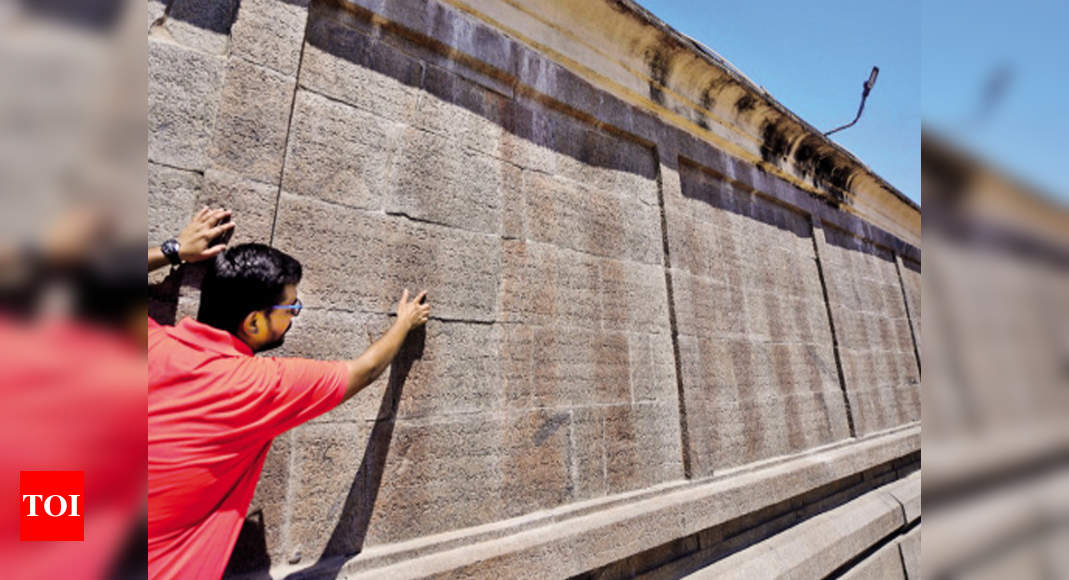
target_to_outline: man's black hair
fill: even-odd
[[[251,312],[267,309],[280,304],[286,284],[298,284],[302,275],[301,265],[296,259],[270,246],[256,243],[248,243],[231,247],[216,257],[202,283],[198,321],[236,335],[243,319]]]

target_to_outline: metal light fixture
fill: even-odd
[[[847,128],[855,124],[859,119],[862,113],[866,99],[875,84],[879,71],[878,67],[874,66],[867,81],[863,85],[863,92],[861,102],[855,119],[849,123],[824,133],[824,136],[828,136],[836,132]]]

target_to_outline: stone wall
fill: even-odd
[[[306,307],[287,339],[283,355],[349,359],[385,330],[402,288],[428,289],[434,317],[407,345],[386,376],[340,408],[276,439],[230,571],[393,577],[440,574],[557,577],[598,571],[626,576],[687,560],[691,569],[724,556],[723,542],[760,546],[777,532],[841,505],[857,507],[919,467],[919,208],[726,64],[628,2],[229,0],[150,0],[149,6],[149,242],[156,243],[179,229],[198,206],[221,204],[234,210],[238,241],[267,241],[304,263],[300,294]],[[162,323],[195,313],[199,272],[191,268],[151,279],[151,311]],[[828,572],[917,522],[906,517],[867,540],[837,546],[846,559],[821,559]]]

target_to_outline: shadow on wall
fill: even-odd
[[[171,269],[162,281],[148,284],[148,314],[158,323],[164,325],[173,325],[177,322],[179,301],[182,287],[191,288],[198,294],[203,280],[211,263],[211,260],[195,264],[184,264],[177,268]],[[189,313],[195,316],[196,313]]]
[[[859,238],[836,227],[825,227],[825,240],[828,245],[835,246],[842,249],[872,256],[884,262],[895,264],[894,254],[887,248],[877,245],[867,240]],[[906,259],[905,262],[910,264],[910,269],[916,269],[912,264],[912,260]]]
[[[682,157],[679,161],[681,193],[684,197],[703,202],[716,209],[738,215],[783,230],[801,238],[812,238],[812,231],[808,221],[798,210],[773,202],[768,199],[747,191],[747,187]]]
[[[479,63],[472,63],[452,49],[431,38],[402,36],[392,28],[381,29],[371,22],[372,14],[357,6],[328,0],[319,0],[310,4],[306,42],[317,49],[422,91],[492,122],[514,135],[590,166],[632,173],[651,180],[656,179],[658,168],[649,146],[633,139],[593,128],[596,121],[564,104],[534,95],[530,98],[501,94],[511,87],[524,94],[530,91],[517,85],[516,71],[543,66],[547,84],[589,106],[590,111],[598,110],[601,96],[595,88],[562,67],[545,65],[512,44],[504,46],[507,56],[496,55],[509,70],[503,70]],[[605,94],[599,107],[630,118],[631,112],[626,104]],[[498,46],[488,37],[486,47],[476,47],[488,54]],[[455,25],[455,20],[438,16],[435,20],[445,27]],[[635,110],[634,114],[653,124],[656,120]],[[427,8],[442,12],[443,7],[433,4]],[[507,158],[510,152],[500,151]]]
[[[165,15],[167,19],[173,19],[182,21],[202,29],[222,34],[229,34],[240,8],[240,0],[149,0],[158,2],[165,6]]]
[[[270,578],[268,572],[271,562],[267,551],[264,519],[262,510],[258,510],[247,515],[233,551],[232,556],[224,572],[224,578],[240,574],[244,578]]]
[[[363,459],[345,502],[340,517],[320,558],[321,562],[335,556],[349,557],[362,551],[372,512],[382,480],[383,472],[390,446],[397,410],[404,384],[414,362],[422,358],[426,339],[426,328],[421,326],[410,334],[392,365],[387,385],[378,416],[386,418],[377,421],[369,438]]]
[[[391,368],[386,389],[380,405],[378,417],[385,417],[376,422],[368,441],[362,461],[345,501],[341,514],[317,563],[311,567],[286,577],[289,580],[304,578],[334,578],[346,561],[362,551],[374,507],[382,481],[383,473],[392,440],[397,410],[405,382],[414,362],[422,358],[426,340],[426,327],[419,327],[410,333]],[[268,570],[270,562],[263,568]]]
[[[182,282],[182,269],[176,269],[169,272],[163,280],[156,283],[149,283],[148,288],[148,315],[158,323],[166,325],[174,325],[177,313],[177,302]]]

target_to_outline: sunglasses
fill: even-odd
[[[293,305],[277,305],[272,307],[272,309],[293,310],[293,316],[298,316],[302,309],[302,302],[298,298]]]

